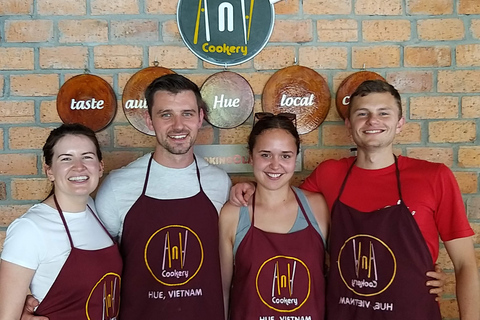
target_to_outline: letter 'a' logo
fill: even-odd
[[[144,256],[146,267],[157,281],[166,286],[180,286],[186,284],[197,275],[202,266],[204,257],[203,245],[198,235],[191,229],[185,226],[177,225],[170,225],[162,228],[153,233],[145,245]]]
[[[240,64],[251,59],[261,51],[268,42],[273,29],[275,14],[273,4],[268,0],[179,0],[177,10],[177,24],[184,43],[196,56],[205,61],[216,65],[227,66]]]

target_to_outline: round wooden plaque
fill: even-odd
[[[254,106],[254,94],[251,87],[245,78],[234,72],[225,71],[214,74],[207,79],[202,86],[201,91],[202,97],[207,106],[207,112],[206,119],[211,125],[222,128],[233,128],[243,123],[250,115]]]
[[[151,130],[147,127],[144,116],[148,109],[145,98],[145,89],[157,78],[167,74],[174,74],[175,72],[169,69],[163,67],[151,66],[153,67],[148,67],[137,72],[130,78],[125,86],[122,97],[122,102],[123,110],[127,119],[134,128],[145,134],[153,136],[156,134]]]
[[[65,123],[79,123],[88,127],[97,132],[105,128],[113,119],[116,113],[117,103],[114,91],[110,85],[104,80],[98,76],[87,74],[83,74],[71,78],[64,83],[60,89],[57,98],[57,111],[61,119]]]
[[[343,80],[338,89],[336,95],[336,107],[339,114],[344,120],[347,114],[348,106],[350,101],[350,97],[361,83],[367,80],[381,80],[385,81],[385,79],[377,73],[368,71],[361,71],[352,74]]]
[[[276,114],[281,113],[292,113],[296,114],[296,123],[299,134],[304,134],[313,131],[323,122],[327,115],[331,104],[331,95],[327,84],[321,75],[309,68],[301,66],[290,66],[276,72],[268,81],[264,88],[262,98],[262,107],[264,111]]]

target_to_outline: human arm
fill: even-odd
[[[233,275],[234,262],[233,253],[233,247],[235,239],[235,234],[238,224],[239,208],[226,202],[224,207],[222,208],[219,219],[219,248],[222,282],[224,305],[225,315],[225,319],[228,319],[229,307],[229,300],[231,283]]]
[[[472,237],[466,237],[443,242],[448,254],[453,263],[456,280],[456,289],[457,301],[461,320],[480,320],[480,310],[478,303],[480,300],[480,286],[475,254]]]
[[[36,319],[34,318],[23,318],[22,314],[29,286],[33,277],[35,270],[23,267],[13,263],[1,259],[0,264],[0,320],[11,320],[26,319]]]
[[[308,201],[313,214],[318,225],[321,231],[324,238],[327,239],[328,235],[330,220],[330,215],[328,207],[326,202],[322,194],[307,191],[303,190],[304,193]]]
[[[95,199],[95,205],[97,214],[105,227],[112,237],[118,238],[121,227],[121,220],[119,217],[119,203],[116,192],[113,189],[113,183],[108,175],[98,189]]]
[[[247,206],[249,200],[255,191],[255,184],[252,182],[240,182],[234,185],[233,185],[230,191],[230,195],[229,200],[230,204],[239,207],[243,206]]]

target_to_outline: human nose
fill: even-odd
[[[278,169],[279,167],[279,161],[278,157],[273,156],[271,159],[270,163],[270,167],[273,169]]]
[[[179,129],[183,128],[183,120],[181,116],[174,116],[173,121],[173,127],[177,129]]]
[[[377,116],[378,115],[373,114],[369,114],[368,119],[367,117],[367,121],[369,124],[373,124],[378,123],[378,119],[379,120]]]
[[[75,159],[73,162],[74,168],[78,169],[82,169],[85,168],[85,165],[83,161],[81,160],[83,159]]]

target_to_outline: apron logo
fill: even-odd
[[[368,235],[357,235],[348,239],[344,244],[340,250],[338,258],[338,266],[340,275],[347,288],[356,294],[362,296],[374,296],[379,294],[386,290],[392,283],[396,274],[396,259],[394,254],[390,248],[381,240],[375,237]]]
[[[292,312],[298,310],[307,300],[310,294],[311,278],[309,270],[305,263],[298,258],[279,255],[266,260],[260,267],[257,273],[256,282],[256,287],[257,293],[262,302],[269,308],[279,312]]]
[[[94,319],[109,320],[116,320],[118,315],[120,296],[120,275],[113,273],[107,273],[99,280],[91,291],[86,303],[86,315],[88,320]],[[102,316],[90,314],[90,308],[95,309],[92,305],[98,305],[102,304]]]
[[[185,284],[195,277],[202,265],[204,256],[202,242],[196,233],[191,229],[187,227],[178,225],[170,225],[157,230],[149,239],[145,247],[144,257],[147,268],[155,279],[162,284],[168,286],[179,286]]]

